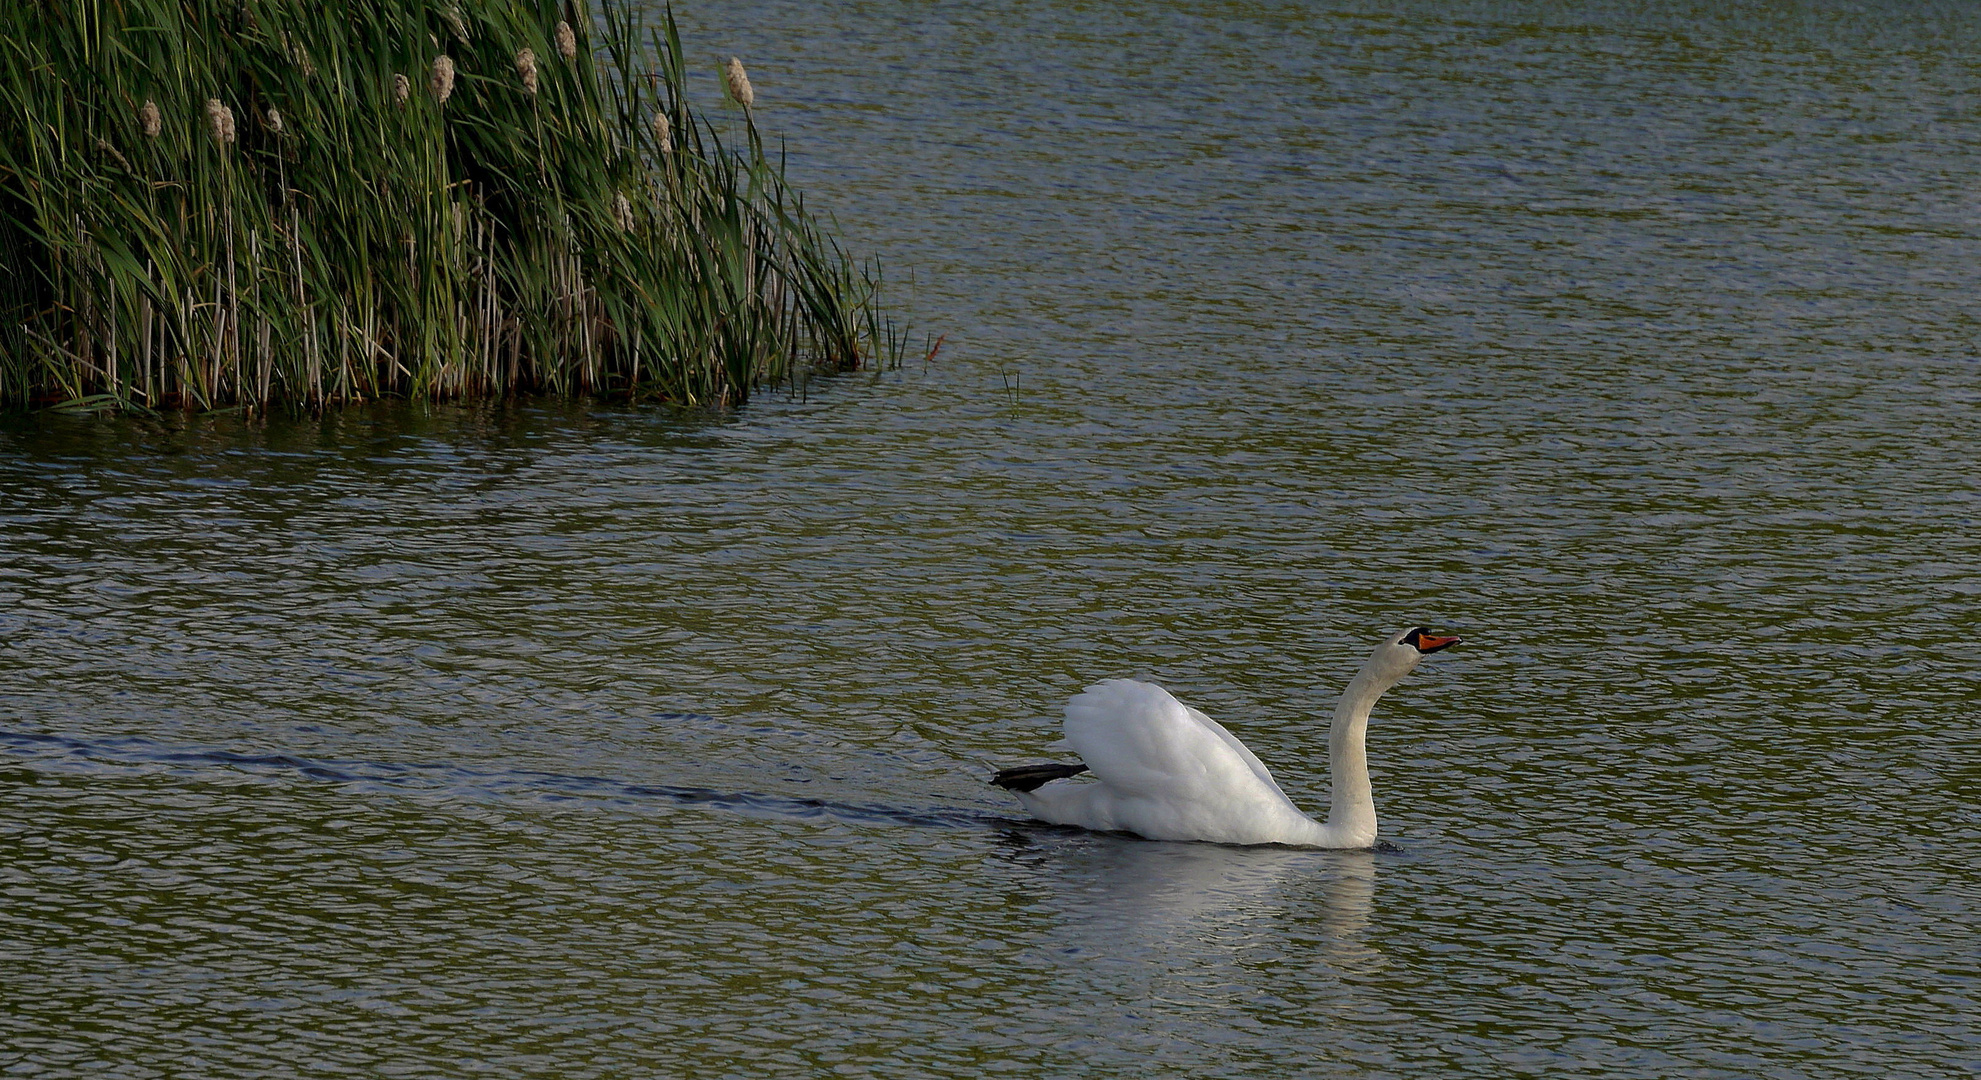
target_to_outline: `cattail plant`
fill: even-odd
[[[437,57],[433,62],[430,74],[430,90],[437,103],[444,105],[453,94],[455,75],[455,67],[451,58],[444,54]]]
[[[110,143],[106,139],[96,138],[95,143],[99,151],[117,162],[121,166],[127,170],[131,167],[127,158]]]
[[[236,141],[235,120],[231,109],[217,98],[206,100],[205,111],[208,122],[208,134],[217,147],[224,148]]]
[[[809,365],[846,370],[899,351],[878,303],[878,272],[847,257],[766,154],[753,117],[740,146],[693,104],[676,25],[649,36],[637,14],[650,0],[590,0],[585,41],[542,0],[365,0],[366,19],[329,17],[320,0],[251,0],[262,30],[246,30],[235,0],[145,0],[68,4],[0,1],[0,40],[12,50],[1,86],[0,156],[0,409],[63,404],[133,410],[310,407],[389,396],[440,398],[537,391],[725,405]],[[441,106],[386,125],[373,114],[385,89],[407,110],[416,85],[404,48],[429,40],[428,90]],[[552,47],[569,64],[546,89],[535,53],[508,43],[518,38]],[[726,93],[748,109],[755,99],[739,60],[724,68]],[[242,144],[228,100],[251,103]],[[532,95],[552,92],[559,107],[541,110]],[[635,77],[606,64],[641,63]],[[327,58],[314,76],[308,53]],[[183,96],[190,83],[212,98]]]
[[[747,111],[753,106],[754,98],[753,88],[739,57],[732,56],[728,61],[725,72],[725,82],[729,96]]]
[[[525,47],[516,53],[514,63],[523,83],[526,94],[535,95],[538,90],[538,77],[536,56],[532,49]]]
[[[299,41],[286,32],[282,32],[278,39],[298,71],[306,78],[315,76],[316,69],[307,52]]]

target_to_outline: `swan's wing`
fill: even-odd
[[[1267,766],[1236,737],[1221,725],[1196,708],[1184,705],[1185,709],[1193,719],[1208,729],[1222,740],[1246,762],[1258,778],[1284,799],[1286,795],[1273,778]]]
[[[1262,762],[1234,736],[1203,713],[1183,704],[1159,686],[1130,680],[1108,680],[1087,688],[1067,704],[1065,729],[1068,741],[1099,779],[1124,796],[1166,800],[1215,798],[1227,800],[1248,795],[1286,803],[1286,797]]]

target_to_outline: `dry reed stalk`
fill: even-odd
[[[296,66],[296,70],[305,78],[313,77],[316,71],[315,67],[300,42],[284,31],[279,37],[280,43]]]
[[[145,405],[150,406],[153,402],[152,382],[153,320],[153,306],[149,295],[142,297],[141,303],[139,331],[142,351],[142,391]],[[151,263],[147,262],[147,277],[152,273]]]

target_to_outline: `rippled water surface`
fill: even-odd
[[[1722,6],[743,3],[683,8],[691,52],[749,60],[765,127],[789,140],[791,169],[860,249],[884,254],[917,331],[948,336],[932,361],[773,394],[724,417],[560,403],[357,409],[318,420],[10,418],[0,430],[0,1076],[1242,1076],[1971,1077],[1981,1073],[1981,659],[1981,24],[1972,8],[1788,3],[1731,15]],[[1385,849],[1353,854],[1166,844],[1038,828],[982,781],[991,766],[1049,759],[1062,700],[1100,677],[1152,677],[1233,727],[1308,807],[1326,806],[1325,714],[1376,637],[1419,621],[1466,635],[1383,701],[1370,740]]]

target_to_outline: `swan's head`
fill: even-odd
[[[1433,635],[1425,627],[1415,627],[1395,634],[1376,647],[1365,670],[1382,681],[1383,685],[1392,685],[1410,673],[1426,655],[1460,643],[1461,638]]]

